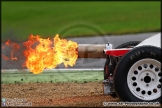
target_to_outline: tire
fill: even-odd
[[[118,59],[116,56],[116,58],[109,56],[111,57],[107,58],[104,66],[104,80],[108,79],[108,78],[111,72],[112,75],[113,73],[113,72],[116,66],[116,64],[115,60],[119,61],[116,59]],[[129,41],[131,42],[127,42],[120,45],[115,48],[115,49],[124,48],[125,48],[138,45],[141,41]],[[106,67],[108,67],[108,72],[110,73],[106,73]],[[111,64],[109,64],[110,62],[111,59]]]
[[[116,49],[123,48],[125,48],[138,45],[138,44],[142,42],[140,41],[131,41],[124,43],[116,47]]]
[[[122,58],[119,62],[115,69],[114,74],[114,84],[115,90],[120,99],[124,101],[133,102],[160,102],[161,104],[161,83],[162,77],[161,79],[162,74],[161,69],[161,49],[157,47],[151,46],[141,46],[133,49],[124,56]]]

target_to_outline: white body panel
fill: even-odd
[[[161,47],[161,33],[159,33],[157,34],[152,36],[146,39],[136,46],[134,47],[137,47],[145,45],[150,45],[158,47],[162,48]]]

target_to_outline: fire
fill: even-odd
[[[48,38],[49,39],[44,39],[42,38],[38,35],[35,36],[31,35],[29,36],[28,41],[24,42],[23,45],[25,45],[26,49],[26,50],[23,51],[23,54],[26,58],[25,63],[21,66],[26,66],[29,70],[35,74],[39,74],[43,72],[44,69],[49,69],[56,68],[59,64],[63,63],[65,67],[76,65],[75,64],[78,57],[78,50],[77,52],[78,45],[77,43],[69,40],[69,41],[65,39],[60,39],[58,34],[52,39],[54,40],[54,44],[52,44],[52,41]],[[13,57],[15,56],[13,54],[21,47],[16,43],[12,42],[9,40],[7,40],[4,47],[3,45],[2,48],[3,50],[6,46],[12,48],[11,54],[11,58],[8,57],[2,54],[0,55],[6,60],[17,60],[17,57]],[[33,46],[36,45],[36,46],[34,49]]]
[[[18,50],[20,47],[17,43],[13,42],[8,39],[5,43],[5,44],[6,45],[1,47],[3,48],[2,49],[4,49],[4,47],[6,46],[11,48],[12,48],[11,55],[10,59],[13,60],[17,60],[17,57],[14,57],[14,52]],[[6,59],[4,60],[9,60],[9,57],[6,56],[2,54],[2,58]]]
[[[2,58],[6,59],[4,60],[8,60],[10,59],[6,56],[2,54]]]
[[[68,40],[70,41],[68,41],[64,39],[60,39],[58,34],[57,36],[56,34],[56,38],[55,36],[54,41],[55,50],[57,54],[56,55],[56,59],[58,62],[59,63],[64,63],[65,67],[69,66],[67,65],[73,66],[75,64],[76,60],[78,57],[78,52],[75,50],[78,48],[78,44],[75,42]]]
[[[26,66],[29,70],[35,74],[39,74],[40,73],[45,69],[47,68],[50,69],[57,67],[58,64],[64,63],[65,67],[76,65],[75,64],[78,57],[78,53],[76,49],[77,49],[78,45],[77,43],[69,40],[70,41],[68,41],[64,39],[60,39],[58,33],[54,38],[54,44],[52,47],[52,41],[50,41],[49,37],[48,39],[44,39],[37,35],[37,36],[30,35],[28,41],[24,42],[24,46],[25,45],[27,49],[24,51],[24,55],[26,58],[26,60],[24,66]],[[38,46],[37,44],[36,48],[32,48],[32,45],[37,42],[38,42]]]

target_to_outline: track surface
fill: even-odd
[[[75,106],[88,107],[95,107],[95,106],[99,107],[103,107],[103,102],[115,102],[119,101],[119,98],[114,98],[109,95],[105,96],[103,94],[102,82],[91,82],[87,83],[44,83],[24,84],[2,84],[2,89],[1,87],[2,93],[2,97],[13,99],[16,98],[22,99],[20,98],[25,98],[27,101],[32,103],[32,106],[54,106],[52,107],[59,106],[57,107],[64,106],[70,106],[77,107]]]

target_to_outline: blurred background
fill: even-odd
[[[160,27],[161,21],[161,15],[160,2],[156,1],[152,1],[140,2],[137,1],[133,2],[123,1],[119,2],[93,1],[66,1],[62,2],[57,1],[53,2],[49,1],[45,2],[45,1],[36,2],[28,1],[19,1],[15,2],[7,1],[3,1],[2,4],[1,19],[2,17],[1,24],[2,24],[1,31],[2,40],[5,40],[9,38],[13,40],[22,41],[26,40],[30,34],[36,35],[40,35],[40,36],[45,38],[50,37],[54,37],[58,33],[61,37],[65,38],[70,37],[77,37],[109,35],[125,34],[147,32],[155,32],[160,31],[161,25]]]

